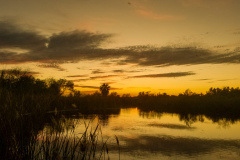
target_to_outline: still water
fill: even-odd
[[[79,135],[84,132],[86,124],[91,121],[91,127],[94,129],[98,122],[102,133],[101,135],[104,140],[108,139],[107,143],[108,145],[110,157],[112,159],[119,159],[118,149],[115,136],[118,137],[120,145],[120,158],[123,159],[133,160],[157,159],[165,160],[172,159],[205,159],[203,160],[209,159],[213,160],[226,159],[234,160],[240,159],[240,122],[230,122],[224,119],[213,123],[213,121],[204,116],[192,116],[188,115],[182,116],[175,114],[151,112],[142,112],[136,108],[129,108],[127,109],[121,109],[119,114],[111,114],[107,116],[101,115],[82,115],[76,119],[72,119],[76,124],[75,133]]]

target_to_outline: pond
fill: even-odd
[[[125,108],[114,114],[110,114],[106,115],[102,114],[95,114],[81,115],[70,119],[69,125],[75,124],[74,130],[75,135],[81,135],[84,131],[88,123],[90,124],[90,128],[94,129],[98,123],[101,131],[101,137],[102,141],[108,140],[107,141],[110,159],[119,159],[119,152],[116,137],[119,139],[120,153],[120,159],[130,159],[134,160],[141,159],[179,159],[209,159],[213,160],[226,159],[240,159],[240,121],[229,121],[225,119],[214,121],[203,115],[184,115],[165,113],[161,113],[152,111],[146,112],[141,111],[137,108]]]

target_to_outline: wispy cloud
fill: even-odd
[[[154,74],[149,74],[143,75],[131,76],[127,78],[168,78],[166,77],[170,78],[173,77],[173,78],[177,77],[181,77],[186,76],[195,75],[195,73],[191,72],[172,72],[174,73],[170,73]]]
[[[83,77],[87,77],[87,75],[71,75],[66,77],[71,78],[76,78]]]
[[[117,69],[119,70],[114,70],[111,72],[118,73],[135,73],[145,71],[147,70],[138,70],[140,69],[133,70],[129,70]]]
[[[147,18],[155,20],[180,20],[184,18],[179,16],[168,14],[159,14],[151,10],[149,10],[145,8],[140,8],[142,9],[136,9],[135,13],[136,12],[139,15],[144,17]]]
[[[234,0],[178,0],[183,6],[190,7],[202,7],[207,8],[215,6],[215,7],[218,6],[226,7],[227,5],[231,5]]]
[[[99,89],[99,85],[98,87],[96,86],[89,86],[79,85],[78,87],[84,88],[95,89]]]
[[[179,155],[187,155],[187,156],[191,155],[196,157],[197,156],[203,156],[207,153],[216,151],[215,150],[217,145],[217,150],[219,146],[224,148],[222,149],[229,148],[236,148],[236,151],[240,149],[239,142],[235,140],[212,139],[190,138],[183,137],[177,136],[168,136],[164,135],[166,136],[140,136],[136,138],[132,138],[122,137],[120,138],[126,143],[125,146],[126,146],[123,150],[127,151],[131,148],[131,151],[137,150],[135,151],[151,152],[149,153],[156,152],[160,152],[165,155],[167,156],[171,156],[176,154]],[[151,144],[158,144],[157,146]],[[169,152],[170,149],[173,152]],[[117,146],[115,149],[118,150]],[[146,142],[144,143],[141,142]],[[194,147],[191,146],[196,146]]]
[[[148,7],[144,4],[140,3],[136,1],[135,2],[130,4],[133,8],[135,13],[140,16],[150,19],[159,21],[172,20],[180,20],[184,19],[184,18],[178,15],[171,14],[167,13],[159,13],[159,10],[158,12]]]
[[[89,78],[93,80],[98,79],[106,79],[115,77],[119,77],[119,75],[106,75],[102,76],[94,76]]]
[[[208,81],[213,79],[195,79],[197,80],[193,80],[196,81]]]
[[[59,70],[60,71],[64,71],[66,70],[59,65],[60,64],[54,63],[46,63],[37,65],[38,67],[45,68],[54,68]]]
[[[93,69],[92,74],[100,74],[105,73],[99,69],[95,70],[94,71]]]
[[[85,78],[83,79],[79,79],[69,80],[73,82],[77,82],[88,81],[89,79],[90,78]]]
[[[2,72],[6,74],[11,74],[18,75],[16,74],[23,75],[34,75],[41,74],[39,72],[27,71],[26,71],[19,69],[2,69],[4,70],[0,70],[0,73],[2,73]]]
[[[130,54],[121,62],[137,64],[144,66],[162,66],[181,65],[185,65],[206,64],[212,64],[233,63],[240,63],[240,49],[238,48],[237,48],[233,51],[229,53],[221,54],[223,53],[217,53],[210,50],[201,48],[193,47],[181,47],[183,48],[165,47],[157,48],[151,47],[147,48],[144,45],[142,50],[142,46],[140,46],[138,47],[129,48],[132,54]]]
[[[175,124],[171,124],[157,123],[150,123],[152,124],[147,124],[152,127],[166,128],[171,129],[186,130],[192,130],[197,128],[194,127],[190,127],[186,125]]]
[[[122,70],[113,70],[113,72],[118,73],[122,73],[126,71]]]

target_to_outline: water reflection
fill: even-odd
[[[161,117],[163,113],[152,111],[146,112],[140,111],[139,114],[140,117],[145,118],[161,118]]]
[[[152,123],[147,125],[150,125],[148,126],[155,127],[163,128],[174,129],[182,129],[180,130],[185,129],[190,130],[191,129],[195,129],[195,127],[191,127],[187,125],[186,127],[186,125],[174,124],[163,124],[159,123],[161,124],[157,123]]]
[[[179,119],[180,121],[184,121],[185,122],[187,126],[191,126],[193,123],[198,122],[204,122],[205,118],[203,115],[198,115],[184,114],[179,114]]]
[[[160,112],[150,111],[143,111],[139,110],[139,116],[143,118],[152,119],[156,118],[161,119],[161,118],[164,114],[168,114],[174,116],[178,116],[180,121],[186,122],[185,123],[186,125],[190,127],[193,124],[197,122],[204,122],[206,118],[207,119],[210,120],[214,123],[217,123],[220,127],[227,128],[225,127],[230,127],[230,125],[234,124],[240,121],[237,119],[225,118],[221,117],[215,118],[210,116],[200,115],[189,114],[171,113]]]
[[[151,111],[147,112],[138,110],[136,107],[131,109],[121,109],[119,117],[111,118],[108,125],[103,128],[103,132],[105,132],[106,137],[110,137],[116,134],[120,140],[121,151],[122,156],[128,159],[170,159],[190,159],[194,158],[205,159],[240,159],[239,149],[240,151],[240,128],[239,121],[229,121],[226,119],[220,119],[216,122],[211,118],[201,115],[182,114],[164,113]],[[112,152],[117,152],[117,147],[113,140],[110,146]],[[227,126],[229,127],[222,127]]]
[[[41,127],[35,131],[43,131],[48,134],[57,133],[61,132],[66,133],[71,132],[80,137],[84,132],[88,124],[92,125],[88,129],[94,129],[96,125],[99,125],[99,132],[101,141],[108,141],[108,148],[111,159],[118,159],[118,146],[116,142],[115,136],[118,137],[120,145],[122,159],[188,159],[196,158],[203,159],[240,159],[240,122],[236,120],[233,121],[225,118],[218,118],[218,121],[212,117],[204,115],[183,114],[169,113],[150,111],[142,111],[137,108],[126,108],[122,109],[101,110],[90,112],[82,112],[49,114],[41,123]]]
[[[146,136],[142,135],[135,139],[133,139],[122,137],[120,138],[126,142],[125,146],[121,148],[123,152],[147,151],[153,153],[160,153],[164,155],[172,156],[175,155],[196,156],[213,152],[216,152],[220,150],[228,150],[232,152],[239,153],[240,147],[240,141],[233,140],[211,139],[204,139],[185,137],[178,137],[165,135],[159,136]]]

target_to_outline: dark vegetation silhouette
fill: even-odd
[[[109,94],[110,86],[108,84],[104,83],[100,86],[101,95],[103,96],[107,96]]]
[[[105,83],[100,86],[99,90],[90,95],[84,95],[79,91],[74,89],[74,83],[63,79],[56,80],[52,78],[44,80],[38,79],[33,76],[28,72],[17,69],[1,71],[0,76],[0,138],[0,159],[29,159],[41,159],[36,154],[35,144],[37,143],[37,136],[43,129],[46,124],[53,124],[56,128],[56,122],[62,123],[62,117],[69,119],[78,116],[80,112],[85,115],[98,114],[103,121],[107,124],[109,115],[113,114],[118,115],[121,108],[128,107],[138,107],[142,112],[155,111],[159,113],[163,112],[180,114],[180,118],[189,124],[202,119],[203,115],[215,122],[224,120],[233,123],[240,120],[240,89],[227,87],[221,88],[211,88],[204,94],[197,94],[188,89],[177,96],[169,95],[167,93],[151,94],[151,92],[139,92],[138,96],[133,97],[129,94],[124,94],[120,96],[115,92],[110,92],[110,86]],[[44,143],[41,150],[47,160],[56,153],[52,151],[57,149],[53,147],[52,150],[46,150],[47,144]],[[85,156],[94,153],[95,149],[88,152],[81,153],[81,156]],[[78,142],[81,144],[84,137]],[[49,146],[51,143],[52,139],[49,139]],[[73,153],[72,150],[65,153]],[[57,155],[62,154],[60,150]],[[89,139],[90,142],[95,140]],[[63,146],[67,144],[60,144]]]
[[[73,82],[62,79],[57,80],[53,79],[40,80],[34,77],[27,72],[19,70],[8,70],[0,72],[0,127],[0,159],[47,159],[55,159],[59,156],[63,159],[93,159],[97,157],[96,151],[98,136],[97,128],[92,132],[87,131],[79,138],[75,138],[71,140],[67,137],[58,133],[64,128],[59,124],[63,124],[67,120],[80,115],[75,111],[78,109],[75,104],[71,103],[71,100],[76,101],[76,99],[80,98],[80,92],[73,89]],[[43,130],[46,125],[51,125],[54,130],[59,132],[48,135],[41,134],[45,140],[39,142],[38,140],[39,132]],[[109,112],[105,112],[105,114],[99,118],[107,123],[108,116],[111,114],[118,114],[120,113],[116,110]],[[102,141],[102,146],[100,146],[98,157],[101,157],[101,153],[106,150],[106,143]],[[71,95],[67,97],[63,95],[66,92],[71,92]],[[98,113],[94,109],[92,113]],[[74,123],[71,127],[74,128]]]

